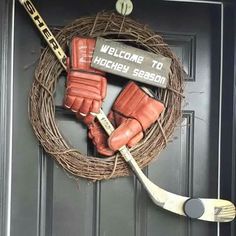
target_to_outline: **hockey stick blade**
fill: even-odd
[[[124,146],[119,150],[122,156],[129,165],[138,179],[141,183],[148,193],[153,202],[160,207],[176,214],[186,216],[190,216],[185,213],[184,209],[185,203],[191,198],[171,193],[159,187],[150,181],[144,174],[133,157],[128,148]],[[227,200],[217,199],[210,199],[200,198],[199,200],[203,206],[203,212],[201,216],[195,219],[207,221],[218,222],[227,222],[232,221],[235,217],[236,212],[235,207],[233,203]],[[102,110],[101,110],[97,117],[103,127],[109,136],[113,131],[114,129],[110,122],[105,115]]]
[[[155,204],[167,210],[177,214],[191,217],[188,215],[184,212],[185,204],[190,198],[172,193],[169,192],[159,187],[153,183],[146,177],[138,166],[135,160],[131,159],[128,163],[139,180],[147,191],[149,195]],[[236,212],[235,211],[235,207],[233,203],[227,200],[215,199],[199,198],[199,200],[203,206],[203,211],[201,216],[195,219],[207,221],[218,222],[227,222],[232,221],[235,217]]]
[[[147,191],[149,195],[155,204],[167,210],[180,215],[187,216],[184,211],[184,207],[189,198],[179,195],[171,193],[159,187],[153,183],[145,176],[140,168],[132,156],[128,148],[124,146],[119,150],[122,156],[132,169],[134,173],[137,177],[143,186]],[[204,213],[199,217],[197,219],[208,221],[217,222],[227,222],[232,221],[235,217],[235,208],[234,204],[229,201],[225,200],[217,199],[199,199],[203,205],[204,209]],[[18,0],[24,7],[45,39],[64,69],[66,69],[66,55],[40,15],[30,0]],[[100,108],[100,112],[98,114],[94,114],[109,136],[113,132],[114,128],[102,110]]]

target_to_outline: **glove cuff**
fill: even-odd
[[[70,47],[70,52],[71,58],[69,59],[68,57],[67,62],[67,68],[69,71],[73,71],[73,70],[82,72],[99,74],[104,75],[105,75],[105,73],[96,69],[92,68],[91,65],[92,58],[96,42],[96,40],[92,38],[74,37],[71,42]]]
[[[120,94],[119,96],[112,107],[113,111],[119,113],[128,118],[132,118],[137,120],[140,124],[143,130],[146,130],[153,123],[157,120],[160,114],[163,110],[165,105],[161,102],[151,97],[145,92],[136,84],[134,82],[130,82]]]

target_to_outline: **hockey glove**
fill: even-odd
[[[82,118],[87,125],[91,123],[94,119],[94,116],[90,113],[98,113],[104,99],[106,95],[107,83],[104,73],[98,70],[91,68],[90,64],[95,45],[95,39],[83,38],[76,37],[72,39],[70,47],[70,58],[67,59],[67,85],[64,100],[64,106],[70,109],[75,112],[78,118]]]

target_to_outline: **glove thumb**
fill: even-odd
[[[137,120],[133,119],[128,119],[122,123],[118,128],[113,131],[108,140],[108,146],[114,151],[115,151],[121,148],[121,147],[130,143],[134,144],[132,141],[133,137],[136,143],[141,139],[143,135],[140,136],[140,132],[142,131],[142,128],[140,124]],[[138,139],[136,138],[139,137]]]

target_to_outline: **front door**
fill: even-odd
[[[14,78],[12,86],[12,156],[10,208],[8,231],[11,236],[114,236],[122,235],[127,236],[203,236],[230,235],[230,228],[225,235],[219,229],[217,224],[188,219],[163,210],[156,206],[150,199],[134,176],[107,180],[94,183],[82,178],[76,179],[67,173],[49,156],[44,152],[34,134],[28,118],[27,103],[28,95],[33,79],[34,72],[42,48],[45,44],[38,31],[21,5],[15,1],[13,68]],[[220,164],[224,147],[222,139],[222,127],[229,125],[224,119],[223,114],[224,106],[222,88],[225,79],[222,64],[224,59],[222,45],[223,35],[222,30],[223,4],[215,2],[200,3],[196,2],[156,1],[133,1],[134,9],[131,16],[141,22],[148,25],[164,37],[166,41],[179,58],[187,75],[185,85],[182,123],[178,125],[166,148],[157,159],[144,169],[145,174],[156,184],[171,192],[192,197],[207,197],[218,198],[220,191]],[[34,0],[34,4],[50,28],[63,26],[82,16],[94,14],[102,10],[114,10],[115,1],[102,0],[96,1],[89,0],[85,1],[72,0],[44,1]],[[61,110],[65,79],[61,78],[58,83],[56,100],[57,104],[56,116],[59,129],[71,144],[85,154],[92,151],[86,140],[87,128],[77,121],[74,116],[68,115]],[[106,112],[121,88],[121,84],[110,82],[104,108]]]

